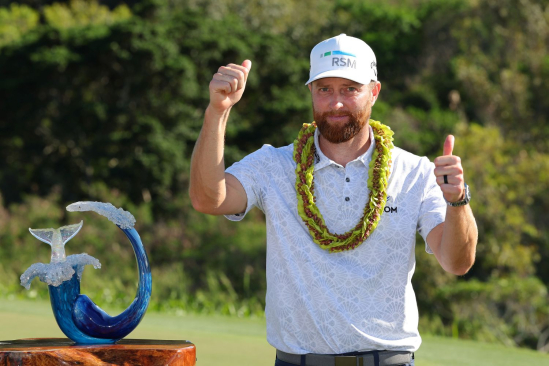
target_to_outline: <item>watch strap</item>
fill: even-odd
[[[464,184],[464,197],[462,200],[455,202],[450,202],[448,201],[444,198],[446,202],[449,206],[456,207],[462,206],[468,204],[470,201],[471,197],[469,187],[465,182]]]

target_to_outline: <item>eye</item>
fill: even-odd
[[[329,88],[327,87],[326,87],[319,88],[319,91],[322,92],[328,92],[329,90]]]
[[[347,91],[351,92],[355,92],[359,90],[355,87],[349,87],[348,86]]]

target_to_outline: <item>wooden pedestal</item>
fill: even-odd
[[[66,338],[42,338],[40,339],[25,339],[9,341],[0,341],[0,366],[47,366],[70,365],[95,366],[129,365],[136,366],[194,366],[196,362],[196,348],[191,342],[180,340],[150,340],[124,339],[113,345],[76,345],[70,340]]]

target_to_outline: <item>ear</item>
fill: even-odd
[[[308,87],[311,92],[312,90],[312,82],[308,84]]]
[[[377,100],[377,97],[378,99],[381,88],[381,83],[378,81],[376,81],[374,86],[372,89],[372,106],[374,105]]]

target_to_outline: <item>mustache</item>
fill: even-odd
[[[347,116],[352,117],[353,115],[351,112],[347,111],[328,111],[320,114],[322,118],[329,117],[342,117]]]

